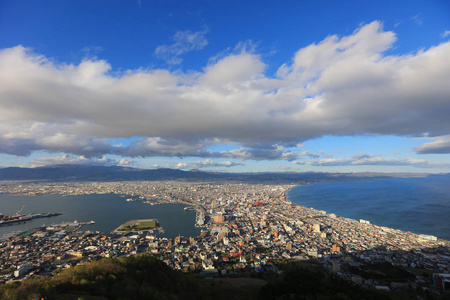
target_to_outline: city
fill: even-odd
[[[438,274],[450,272],[450,251],[449,242],[427,235],[420,235],[371,224],[367,221],[347,219],[334,214],[292,204],[287,198],[287,193],[294,185],[281,185],[215,182],[161,181],[121,182],[5,183],[0,186],[0,192],[22,195],[59,194],[73,195],[94,194],[119,194],[136,201],[145,201],[149,204],[182,203],[196,210],[196,226],[203,228],[200,236],[187,237],[179,236],[172,240],[148,231],[142,232],[114,233],[82,231],[82,224],[72,223],[35,228],[8,237],[0,241],[1,283],[52,274],[55,269],[62,269],[102,258],[147,254],[155,257],[174,269],[212,276],[226,276],[231,274],[277,272],[279,264],[292,261],[317,261],[330,271],[357,285],[385,290],[400,290],[408,287],[423,288],[436,288],[419,272],[407,280],[392,281],[388,286],[357,274],[366,264],[387,263],[393,267],[411,271],[420,270]]]

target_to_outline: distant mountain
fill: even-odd
[[[54,165],[34,168],[27,168],[11,167],[0,169],[0,181],[111,181],[152,180],[220,180],[254,182],[290,183],[309,182],[344,181],[352,180],[395,177],[423,177],[429,174],[385,173],[323,173],[317,172],[295,173],[230,173],[208,172],[196,170],[186,171],[171,169],[160,169],[152,170],[113,166],[65,165]]]
[[[206,179],[212,176],[217,177],[217,175],[213,175],[201,172],[189,172],[171,169],[166,169],[148,170],[124,167],[112,166],[107,167],[103,166],[73,165],[56,165],[51,166],[32,168],[27,168],[11,167],[0,169],[0,180],[31,180],[78,181],[83,180],[88,181],[113,180],[111,181],[122,180],[159,180],[182,179]]]

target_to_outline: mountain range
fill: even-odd
[[[212,181],[219,180],[234,181],[257,182],[288,183],[310,182],[341,181],[375,178],[400,177],[421,177],[430,176],[430,174],[422,173],[330,173],[312,172],[296,173],[292,172],[278,173],[274,172],[264,173],[231,173],[209,172],[201,171],[197,170],[185,171],[174,169],[143,169],[115,166],[68,165],[54,165],[44,167],[28,168],[14,167],[0,168],[0,181],[107,181],[158,180],[193,180]]]

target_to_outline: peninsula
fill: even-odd
[[[337,276],[363,287],[399,290],[412,286],[418,288],[434,288],[432,274],[449,273],[450,242],[432,237],[380,226],[362,220],[358,221],[344,218],[332,213],[296,205],[287,200],[287,193],[295,184],[260,184],[219,182],[151,181],[129,181],[125,182],[74,182],[7,184],[0,186],[0,193],[20,193],[28,195],[50,193],[77,195],[84,194],[111,194],[130,195],[142,201],[161,199],[168,203],[182,203],[193,207],[197,212],[196,225],[204,228],[199,236],[167,238],[150,234],[147,229],[160,229],[157,220],[134,220],[121,225],[112,233],[72,231],[68,234],[60,229],[56,231],[37,227],[32,234],[12,236],[0,242],[1,283],[40,275],[51,275],[53,269],[64,268],[102,258],[143,254],[156,257],[173,269],[182,271],[216,275],[277,272],[284,263],[304,261],[315,261]]]

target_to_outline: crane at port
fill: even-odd
[[[23,209],[24,209],[25,205],[23,205],[21,209],[14,215],[19,216]]]

